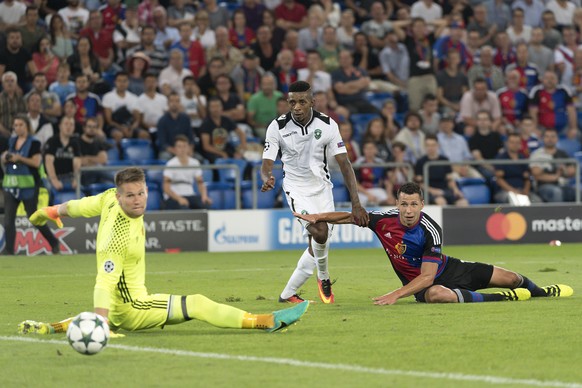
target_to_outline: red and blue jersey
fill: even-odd
[[[472,56],[468,51],[464,43],[460,41],[458,42],[453,42],[450,36],[446,36],[438,39],[435,43],[433,49],[433,57],[439,59],[439,69],[442,69],[446,67],[446,57],[449,50],[455,50],[459,52],[461,60],[461,65],[467,68],[471,67],[472,63]]]
[[[539,84],[539,73],[537,67],[533,64],[528,64],[524,67],[515,65],[515,67],[510,67],[511,70],[517,70],[520,74],[520,82],[519,84],[520,88],[525,88],[529,93],[533,88]]]
[[[510,90],[506,87],[499,89],[497,93],[500,104],[503,117],[507,119],[512,125],[515,125],[517,121],[521,120],[523,116],[527,111],[528,107],[528,96],[526,91],[522,89],[514,90]]]
[[[545,90],[542,85],[538,85],[531,90],[529,104],[538,108],[538,124],[544,128],[555,128],[560,134],[568,125],[568,117],[567,108],[574,104],[568,89],[560,85],[552,92]]]
[[[81,99],[78,95],[76,95],[69,97],[74,103],[77,109],[75,116],[75,121],[84,125],[87,118],[96,118],[102,112],[102,108],[101,101],[98,96],[92,93],[88,93],[88,95],[85,99]]]
[[[369,212],[370,220],[368,227],[376,234],[388,256],[391,263],[396,273],[404,286],[420,275],[421,266],[423,262],[433,262],[438,264],[438,269],[435,278],[439,277],[443,272],[446,266],[448,258],[441,253],[442,237],[442,229],[428,214],[422,213],[417,224],[411,227],[407,227],[401,224],[398,210],[394,209],[385,212],[381,211]]]
[[[494,64],[499,67],[504,71],[505,71],[507,66],[511,64],[516,62],[517,58],[515,52],[515,51],[512,47],[510,50],[506,52],[502,52],[501,50],[497,49],[494,56],[493,61]]]

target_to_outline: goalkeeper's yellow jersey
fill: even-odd
[[[114,188],[97,195],[69,201],[67,205],[67,212],[70,217],[83,217],[87,218],[100,216],[100,222],[98,230],[96,243],[97,273],[96,282],[94,290],[94,308],[101,308],[110,309],[116,304],[131,303],[147,294],[145,283],[145,230],[142,216],[138,218],[130,218],[123,211],[119,205],[116,196],[116,189]]]

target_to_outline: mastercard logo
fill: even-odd
[[[498,213],[491,215],[488,219],[486,225],[486,231],[490,238],[497,241],[500,241],[505,239],[515,241],[521,239],[525,234],[527,230],[527,223],[524,217],[520,214],[516,212],[511,212],[506,214]]]

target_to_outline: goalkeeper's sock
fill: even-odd
[[[59,322],[49,324],[50,328],[51,334],[56,333],[66,333],[69,326],[72,321],[73,318],[68,318],[64,320]]]
[[[496,294],[480,293],[463,289],[453,289],[457,296],[459,303],[476,303],[480,302],[501,301],[506,300],[505,296],[501,294]]]
[[[518,274],[518,275],[521,279],[521,280],[520,284],[515,288],[525,288],[529,290],[531,294],[532,297],[543,297],[547,296],[547,292],[545,290],[538,286],[528,278],[525,276]]]

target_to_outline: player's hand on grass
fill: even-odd
[[[359,226],[363,227],[367,227],[369,223],[369,215],[367,211],[360,205],[356,205],[352,207],[352,213],[353,223]]]
[[[110,331],[110,335],[109,337],[113,339],[124,338],[125,336],[125,334],[113,332],[114,331]]]
[[[30,217],[30,221],[33,225],[38,226],[42,226],[46,224],[48,220],[54,221],[58,228],[63,228],[63,223],[58,213],[58,205],[53,206],[45,207],[34,212]]]
[[[377,305],[392,305],[396,303],[398,299],[394,292],[390,292],[390,293],[377,297],[373,298],[374,304]]]
[[[261,192],[265,192],[274,189],[275,182],[275,178],[274,176],[270,176],[269,179],[264,182],[261,188]]]

